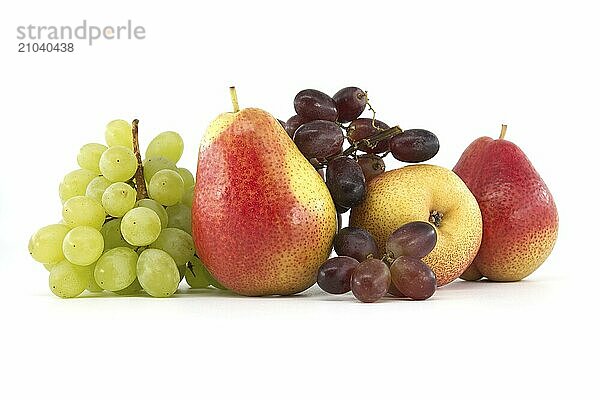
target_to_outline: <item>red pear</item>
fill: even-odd
[[[550,191],[523,151],[516,144],[504,139],[507,127],[503,125],[500,138],[496,140],[489,137],[481,137],[469,145],[454,168],[454,172],[460,176],[477,199],[483,217],[483,235],[479,252],[468,269],[460,277],[464,279],[476,280],[484,276],[493,281],[515,281],[523,279],[533,272],[544,262],[551,252],[556,241],[558,230],[558,216],[557,209]]]

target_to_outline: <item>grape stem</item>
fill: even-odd
[[[395,260],[396,259],[392,253],[386,253],[388,252],[384,253],[381,259],[381,260],[389,266],[391,266]]]
[[[139,145],[138,128],[139,120],[135,118],[132,122],[132,126],[133,148],[137,161],[137,168],[135,173],[134,178],[136,184],[137,200],[148,198],[148,194],[145,181],[142,162]]]
[[[402,129],[398,126],[394,126],[394,127],[380,131],[371,136],[355,142],[351,142],[350,146],[340,154],[335,155],[326,159],[311,161],[311,164],[317,169],[321,169],[327,166],[327,162],[339,157],[346,157],[351,155],[355,156],[356,152],[361,144],[366,144],[370,148],[374,148],[379,142],[390,138],[402,133]],[[384,157],[390,152],[388,151],[381,157]]]
[[[358,141],[352,143],[342,154],[342,156],[348,156],[355,153],[359,145],[366,144],[368,148],[373,148],[380,142],[395,136],[403,132],[399,126],[395,126],[388,129],[383,130],[378,132],[373,135]]]

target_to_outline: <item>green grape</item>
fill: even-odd
[[[178,172],[182,178],[184,182],[184,190],[187,191],[194,188],[195,184],[195,180],[194,176],[188,169],[184,168],[177,168]]]
[[[69,231],[64,238],[62,248],[65,258],[72,263],[81,266],[86,266],[91,264],[97,260],[102,254],[104,246],[104,242],[102,234],[97,230],[88,226],[78,226]]]
[[[179,161],[183,152],[184,146],[183,140],[178,133],[171,131],[167,131],[161,133],[151,140],[148,146],[145,154],[146,158],[150,158],[156,156],[167,158],[175,163]]]
[[[189,267],[187,267],[185,273],[185,277],[186,281],[191,288],[208,288],[211,284],[212,278],[202,263],[198,258],[194,256],[191,262]]]
[[[84,169],[80,169],[69,172],[63,179],[59,186],[59,194],[60,198],[63,203],[71,197],[85,195],[86,189],[91,180],[98,176],[98,175],[93,172]]]
[[[139,281],[136,276],[134,281],[127,288],[120,290],[114,291],[115,294],[122,295],[122,296],[131,295],[136,293],[142,290],[142,286],[140,285]]]
[[[133,283],[136,277],[136,268],[138,256],[136,252],[129,248],[125,247],[117,247],[106,252],[99,258],[95,266],[94,275],[95,280],[100,287],[106,290],[113,291],[123,290]]]
[[[88,285],[86,288],[87,291],[93,293],[99,293],[103,291],[103,290],[97,283],[94,276],[95,264],[95,263],[87,267],[84,267],[89,269],[89,276],[90,276]]]
[[[52,268],[58,264],[59,263],[44,263],[43,265],[48,272],[51,271]],[[61,250],[62,252],[62,249]]]
[[[157,239],[161,231],[161,224],[160,219],[154,210],[144,207],[140,207],[136,208],[133,208],[124,215],[121,221],[121,233],[127,242],[135,246],[147,246]]]
[[[164,207],[159,203],[154,200],[150,199],[142,199],[137,201],[135,205],[137,207],[145,207],[150,209],[156,212],[159,217],[161,222],[161,226],[163,229],[167,227],[168,221],[168,216],[166,211]]]
[[[112,182],[102,176],[98,176],[91,180],[86,189],[85,195],[94,199],[101,203],[103,194],[106,189],[110,186]]]
[[[162,250],[168,253],[174,260],[177,266],[182,265],[191,260],[195,252],[194,242],[191,235],[181,229],[173,228],[164,228],[161,232],[156,241],[149,245],[150,247]]]
[[[123,182],[115,182],[108,187],[104,192],[102,196],[102,205],[108,214],[115,217],[122,217],[128,211],[134,207],[136,200],[137,193],[131,186]]]
[[[93,172],[98,175],[100,174],[99,163],[100,158],[102,154],[107,148],[106,146],[101,144],[95,143],[88,143],[80,148],[79,154],[77,156],[77,160],[78,164],[81,168],[86,169]]]
[[[123,182],[131,179],[134,175],[137,168],[137,160],[135,155],[131,149],[121,146],[115,146],[113,147],[109,147],[101,156],[99,164],[102,175],[112,182]]]
[[[210,285],[214,287],[215,288],[222,290],[228,290],[227,288],[218,282],[206,268],[200,259],[196,256],[194,256],[191,261],[192,267],[194,271],[198,270],[201,271],[203,270],[206,277]]]
[[[194,188],[192,188],[185,191],[182,197],[181,203],[191,208],[192,206],[194,195]]]
[[[126,241],[123,237],[121,233],[121,218],[117,218],[106,222],[100,230],[104,240],[104,250],[106,251],[118,247],[134,247]]]
[[[123,120],[113,120],[107,124],[105,134],[105,140],[108,146],[123,146],[133,150],[133,142],[132,127],[127,121]]]
[[[179,272],[174,260],[168,253],[158,249],[146,249],[140,254],[137,264],[137,276],[140,283],[144,290],[153,297],[169,297],[177,290],[180,280]]]
[[[28,244],[28,249],[33,259],[41,263],[48,264],[55,264],[64,259],[64,256],[62,246],[63,241],[69,230],[67,226],[60,224],[53,224],[41,228],[35,233],[31,237]]]
[[[104,209],[100,203],[91,197],[83,196],[75,196],[66,201],[63,205],[62,215],[65,222],[69,227],[73,228],[77,226],[89,226],[99,230],[103,225],[106,215]]]
[[[182,230],[190,234],[192,233],[191,226],[191,208],[184,204],[179,204],[165,208],[168,215],[168,227],[173,228],[177,228]]]
[[[179,274],[179,279],[180,283],[184,278],[185,276],[185,272],[187,268],[187,265],[185,264],[181,265],[178,265],[177,267]]]
[[[169,170],[161,170],[154,175],[150,181],[148,189],[150,197],[163,205],[168,206],[174,205],[180,202],[182,198],[184,190],[183,185],[183,180],[177,172]]]
[[[77,296],[83,292],[88,285],[90,277],[89,270],[88,268],[74,265],[65,259],[57,264],[51,269],[49,277],[49,286],[51,290],[56,296],[64,298],[72,298]]]
[[[154,157],[148,158],[144,161],[143,165],[144,177],[146,182],[150,182],[152,177],[159,171],[165,169],[174,171],[178,173],[178,170],[175,163],[169,159],[156,156],[158,157]]]

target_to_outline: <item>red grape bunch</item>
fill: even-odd
[[[393,296],[421,300],[431,297],[437,286],[435,274],[421,259],[432,251],[437,241],[436,229],[428,222],[416,221],[405,224],[392,233],[386,242],[384,254],[380,254],[376,242],[369,232],[360,228],[347,227],[339,231],[334,240],[334,248],[337,256],[326,261],[318,270],[317,283],[326,292],[333,294],[343,294],[351,291],[358,300],[369,303],[377,301],[388,293]]]
[[[439,149],[439,141],[434,133],[421,129],[402,130],[397,126],[391,127],[375,118],[375,112],[371,106],[366,92],[357,87],[347,87],[340,90],[331,97],[320,91],[313,89],[302,90],[295,96],[294,103],[296,114],[284,122],[280,122],[301,152],[320,172],[326,167],[325,180],[339,214],[344,213],[361,203],[365,197],[368,181],[385,171],[384,157],[390,153],[398,160],[409,163],[423,162],[435,156]],[[368,106],[373,115],[368,118],[360,117]],[[344,149],[346,139],[349,145]]]

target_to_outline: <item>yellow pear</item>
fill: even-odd
[[[436,273],[438,287],[455,280],[470,264],[478,251],[482,236],[482,217],[476,199],[461,179],[449,169],[427,164],[409,166],[383,173],[369,182],[366,198],[361,205],[353,209],[350,218],[350,225],[360,227],[370,232],[376,241],[381,252],[385,251],[385,244],[389,236],[403,224],[414,221],[426,221],[434,225],[437,232],[437,243],[432,252],[422,260]]]

